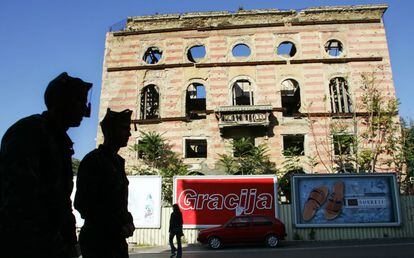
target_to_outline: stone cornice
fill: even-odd
[[[112,32],[114,36],[124,36],[142,34],[168,32],[194,30],[202,31],[211,30],[266,27],[273,27],[290,25],[299,26],[326,24],[361,23],[365,22],[369,23],[380,22],[384,13],[388,7],[387,5],[357,5],[354,6],[313,7],[297,11],[293,10],[263,9],[265,10],[241,10],[233,13],[227,12],[207,12],[176,14],[169,14],[145,16],[129,17],[124,30]]]

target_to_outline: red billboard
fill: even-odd
[[[174,178],[174,203],[178,204],[183,215],[184,227],[206,227],[220,225],[236,215],[265,215],[273,217],[277,217],[277,195],[276,176],[268,175],[270,176],[186,176]]]

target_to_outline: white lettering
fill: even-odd
[[[269,193],[262,193],[257,196],[257,189],[252,189],[241,189],[239,195],[235,193],[230,193],[226,195],[215,193],[211,194],[203,193],[198,193],[192,189],[187,189],[181,192],[178,199],[178,203],[181,209],[186,210],[201,210],[205,209],[212,210],[235,210],[239,207],[243,207],[243,214],[252,214],[256,209],[263,210],[271,210],[273,207],[273,196]]]

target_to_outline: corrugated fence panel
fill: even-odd
[[[311,231],[314,230],[314,240],[334,240],[357,239],[388,238],[403,238],[414,237],[414,196],[401,196],[401,203],[402,227],[383,227],[339,228],[295,228],[292,219],[292,212],[291,205],[280,205],[279,208],[280,219],[285,223],[287,235],[287,240],[311,240]],[[157,229],[136,229],[133,236],[128,239],[128,242],[139,245],[168,245],[168,234],[169,218],[172,211],[172,207],[163,207],[161,213],[161,228]],[[191,244],[196,243],[198,229],[184,229],[184,235],[183,242]]]

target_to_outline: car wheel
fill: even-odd
[[[219,249],[221,246],[221,240],[217,237],[213,237],[215,236],[208,238],[208,246],[213,249]]]
[[[268,235],[266,238],[266,242],[265,242],[267,246],[273,248],[277,246],[279,242],[279,240],[277,236],[272,234],[273,235]]]

